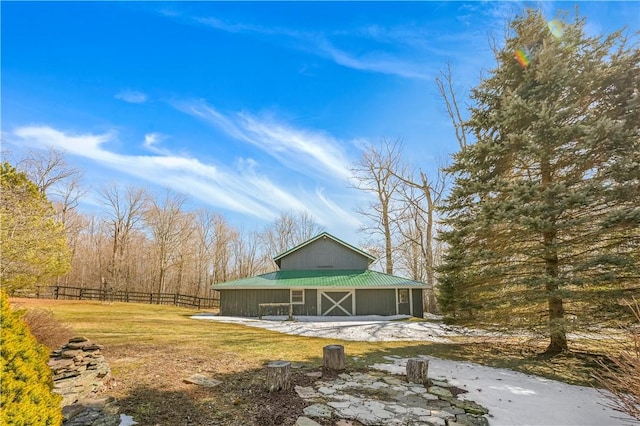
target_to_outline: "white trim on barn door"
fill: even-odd
[[[410,315],[413,316],[413,300],[412,296],[413,292],[411,288],[407,290],[409,291],[409,297],[410,311]]]
[[[325,316],[336,307],[341,311],[347,316],[351,316],[355,315],[355,290],[336,290],[328,291],[318,290],[317,311],[321,316]],[[340,304],[345,301],[349,297],[351,297],[351,312],[349,312],[343,308]],[[337,301],[325,293],[342,293],[346,292],[347,294]],[[322,312],[322,298],[325,297],[332,305],[326,310]]]

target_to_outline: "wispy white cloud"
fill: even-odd
[[[357,219],[353,214],[347,212],[341,207],[325,195],[325,188],[318,188],[316,191],[316,195],[323,205],[323,212],[327,209],[331,212],[332,216],[341,222],[347,224],[355,229],[360,229],[362,226],[362,222]]]
[[[143,145],[146,149],[152,152],[165,155],[169,154],[168,151],[159,146],[160,143],[168,137],[161,133],[151,133],[145,134]]]
[[[145,103],[148,99],[146,94],[142,92],[129,90],[125,90],[116,94],[114,97],[125,102],[138,104]]]
[[[226,116],[209,105],[204,100],[173,103],[175,108],[208,122],[236,140],[251,144],[259,148],[288,168],[309,176],[316,176],[321,175],[335,179],[346,180],[350,174],[350,162],[342,147],[344,143],[337,140],[331,136],[319,131],[295,128],[289,125],[268,117],[258,117],[248,113],[242,112]]]
[[[394,75],[412,79],[429,80],[433,78],[427,71],[431,68],[422,63],[415,63],[410,61],[397,58],[393,54],[377,52],[370,52],[360,55],[356,55],[340,49],[336,47],[327,41],[316,44],[317,51],[324,56],[329,58],[338,64],[353,69],[374,72],[390,75]]]
[[[118,141],[118,135],[114,132],[99,134],[72,134],[47,126],[23,126],[6,135],[11,143],[41,149],[51,146],[65,151],[69,154],[87,159],[123,174],[157,185],[170,188],[190,195],[204,204],[268,221],[275,219],[282,210],[304,210],[310,212],[320,223],[330,227],[343,226],[350,214],[322,194],[299,187],[290,187],[288,182],[280,185],[273,182],[269,176],[259,173],[259,165],[253,158],[239,159],[234,166],[204,163],[197,159],[186,156],[173,155],[166,150],[158,155],[126,155],[109,150],[110,143]],[[159,134],[151,133],[145,136],[145,146],[152,147],[163,137]]]
[[[418,30],[412,34],[408,31],[389,30],[378,27],[371,27],[363,29],[355,29],[351,34],[343,31],[334,33],[299,31],[281,27],[270,27],[259,25],[225,21],[217,17],[195,17],[185,21],[204,25],[220,31],[237,34],[249,34],[275,38],[279,42],[283,42],[288,48],[305,51],[329,60],[344,67],[359,70],[398,76],[411,79],[425,79],[429,78],[424,62],[415,60],[415,55],[409,55],[399,56],[397,43],[421,44],[423,48],[428,45],[422,39],[423,30]],[[385,42],[385,46],[380,45],[378,49],[362,53],[351,52],[345,48],[340,48],[338,39],[343,39],[346,35],[353,37],[367,37],[370,41]]]
[[[276,159],[280,158],[282,162],[292,168],[302,172],[307,172],[311,169],[318,173],[328,175],[338,179],[346,179],[349,175],[349,162],[338,141],[331,136],[318,131],[298,129],[268,118],[259,118],[246,113],[242,113],[238,115],[241,127],[247,132],[249,141],[268,152]]]

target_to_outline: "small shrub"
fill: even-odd
[[[640,325],[640,302],[634,299],[629,305],[639,324],[628,329],[630,343],[627,349],[623,351],[617,356],[611,358],[611,366],[601,362],[599,363],[602,371],[594,374],[597,381],[611,393],[604,395],[609,399],[611,407],[617,411],[625,413],[640,422],[640,330],[637,325]]]
[[[31,332],[40,344],[44,345],[51,350],[56,349],[67,342],[73,335],[72,329],[68,326],[62,323],[56,319],[51,311],[45,309],[33,308],[26,311],[22,318],[29,327]]]
[[[53,382],[51,372],[47,364],[49,357],[49,352],[46,347],[38,343],[21,317],[21,312],[12,310],[6,294],[3,289],[0,293],[0,319],[1,323],[0,346],[0,424],[5,425],[28,426],[34,425],[51,426],[59,426],[62,422],[61,399],[59,395],[52,393]]]

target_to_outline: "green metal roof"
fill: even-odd
[[[291,270],[289,271],[276,271],[252,277],[212,285],[213,290],[234,289],[262,289],[285,288],[329,288],[334,287],[357,288],[389,288],[426,287],[425,283],[419,282],[396,276],[368,270]]]
[[[277,265],[280,266],[280,260],[284,257],[315,241],[321,238],[327,237],[344,246],[365,257],[369,259],[369,263],[370,263],[376,260],[376,257],[357,248],[345,242],[326,232],[322,232],[316,236],[286,251],[279,254],[273,258]]]

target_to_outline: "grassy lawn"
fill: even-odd
[[[548,359],[536,356],[543,348],[542,343],[515,339],[477,338],[456,338],[453,343],[407,342],[356,342],[288,335],[240,325],[189,319],[191,315],[203,312],[173,306],[62,300],[12,299],[13,304],[27,308],[36,307],[50,310],[58,320],[72,327],[76,335],[82,335],[105,347],[103,352],[111,368],[115,381],[108,393],[116,397],[124,412],[132,415],[142,424],[219,424],[223,425],[250,424],[246,413],[256,412],[248,408],[247,390],[263,379],[260,374],[265,363],[272,360],[283,359],[302,364],[303,368],[316,369],[322,365],[322,346],[335,343],[344,344],[349,368],[361,368],[382,360],[385,355],[408,357],[423,354],[456,360],[463,360],[535,374],[576,384],[590,384],[590,371],[612,342],[605,340],[577,342],[578,351]],[[224,389],[196,389],[182,380],[195,373],[202,373],[226,381]],[[183,421],[185,416],[191,418],[191,423]]]

